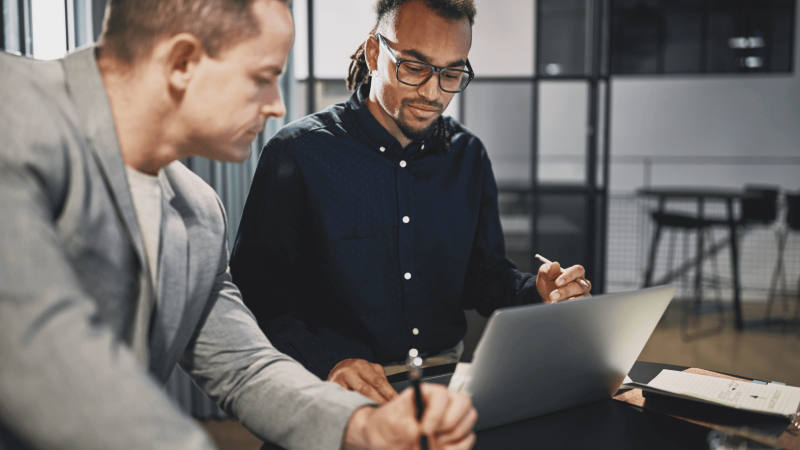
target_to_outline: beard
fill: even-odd
[[[407,138],[412,141],[423,141],[430,137],[436,130],[439,118],[443,109],[442,105],[436,102],[422,102],[418,100],[413,102],[405,98],[402,102],[403,107],[416,104],[417,105],[423,105],[429,107],[438,108],[440,115],[433,119],[431,123],[423,128],[413,127],[407,118],[403,111],[395,122],[398,128],[403,134]]]

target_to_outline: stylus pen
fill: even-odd
[[[539,254],[537,254],[534,256],[544,263],[548,264],[552,264],[552,262]],[[588,285],[585,280],[581,279],[580,282],[583,286],[588,286]],[[562,267],[560,272],[564,273],[565,269]]]
[[[417,412],[417,420],[421,421],[424,411],[424,405],[421,393],[420,382],[422,371],[422,358],[418,356],[418,351],[412,348],[409,352],[409,357],[407,360],[407,364],[410,369],[408,373],[414,390],[415,403]],[[420,446],[421,450],[428,450],[427,436],[423,435],[420,436]]]

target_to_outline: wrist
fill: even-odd
[[[362,406],[352,414],[345,429],[342,450],[356,450],[369,448],[369,440],[367,436],[367,425],[370,421],[372,415],[376,412],[376,408],[371,406]]]

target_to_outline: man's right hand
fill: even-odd
[[[430,450],[469,450],[475,443],[476,436],[472,431],[478,416],[469,396],[458,392],[450,392],[443,386],[433,384],[421,383],[421,391],[425,408],[421,421],[417,421],[413,388],[407,388],[396,399],[377,408],[368,406],[362,407],[353,413],[345,431],[343,449],[400,450],[419,450],[419,440],[421,435],[427,435]]]
[[[378,364],[374,364],[362,359],[347,359],[337,364],[328,375],[327,380],[338,384],[346,389],[358,392],[367,397],[380,404],[386,403],[399,395],[389,383],[382,366]]]

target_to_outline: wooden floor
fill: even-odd
[[[777,381],[800,387],[800,330],[780,325],[754,327],[738,332],[734,329],[732,312],[725,313],[725,326],[720,332],[703,337],[686,340],[681,331],[681,308],[671,306],[639,356],[639,360],[657,362],[702,368],[714,371],[740,375],[765,381]],[[707,314],[699,317],[691,317],[691,332],[714,329],[717,323],[717,314]],[[743,310],[745,318],[763,318],[765,304],[761,303],[744,304]]]
[[[800,329],[777,325],[753,328],[738,332],[734,330],[732,312],[724,313],[724,327],[716,333],[695,338],[696,332],[716,328],[718,317],[715,313],[691,317],[688,340],[683,337],[681,326],[682,308],[671,306],[649,340],[641,354],[639,360],[702,368],[714,371],[745,376],[766,381],[778,381],[800,387]],[[241,426],[237,420],[204,422],[203,425],[222,450],[258,450],[261,442]],[[763,316],[764,303],[744,304],[745,317],[754,318]]]

